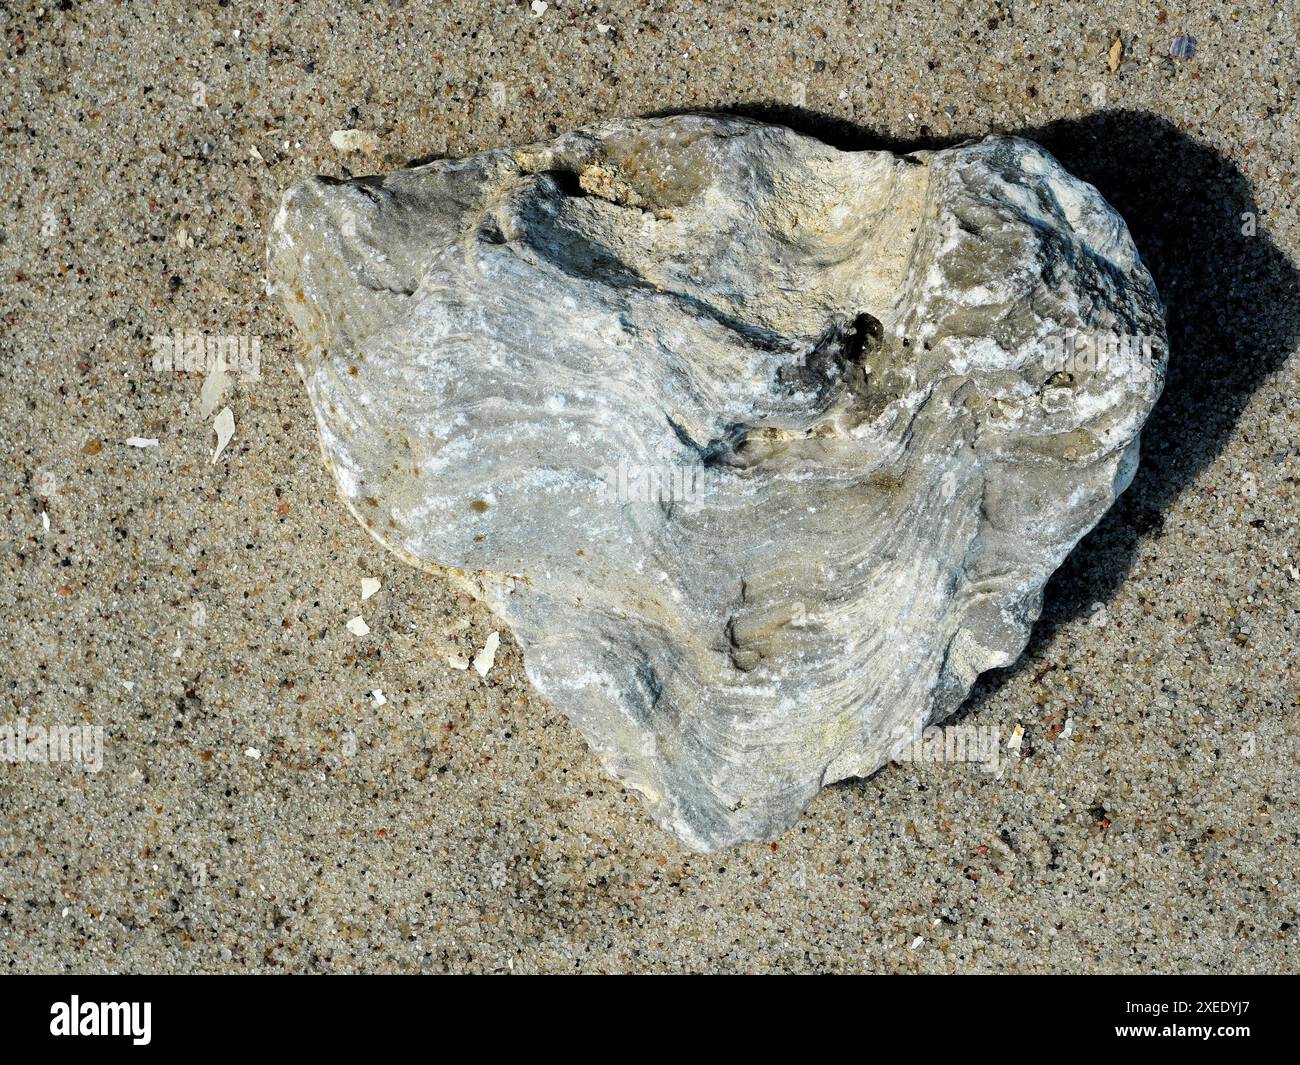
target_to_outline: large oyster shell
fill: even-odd
[[[612,773],[642,795],[657,822],[695,849],[773,837],[788,828],[825,783],[873,771],[959,706],[979,672],[1015,660],[1038,613],[1046,579],[1131,480],[1139,431],[1163,384],[1164,342],[1161,302],[1122,221],[1092,187],[1073,178],[1036,144],[1006,136],[913,156],[841,151],[778,126],[701,115],[607,123],[522,149],[503,149],[352,182],[310,179],[287,192],[269,237],[272,281],[308,345],[301,364],[325,452],[345,503],[382,543],[414,563],[449,570],[513,628],[533,684],[577,723]],[[1119,357],[1080,358],[1076,338],[1093,339],[1120,338]]]

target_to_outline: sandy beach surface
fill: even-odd
[[[2,529],[0,729],[88,728],[80,761],[0,762],[0,972],[1294,972],[1297,968],[1300,583],[1299,3],[923,2],[819,4],[511,2],[65,3],[0,7],[0,439]],[[930,148],[1001,130],[1036,138],[1123,213],[1168,305],[1172,367],[1134,485],[1049,584],[1043,618],[1021,660],[982,681],[961,716],[1004,737],[997,773],[971,763],[906,763],[826,790],[784,838],[706,856],[683,850],[609,777],[562,713],[529,690],[518,646],[479,604],[384,552],[343,509],[320,459],[313,417],[293,364],[298,339],[265,289],[265,230],[284,189],[306,176],[376,174],[422,159],[541,139],[591,121],[685,109],[733,111],[784,123],[845,148]],[[202,373],[154,367],[155,336],[243,336],[250,359],[215,403],[233,416],[233,435],[218,458]],[[447,648],[472,657],[498,628],[502,645],[485,676],[449,665]]]

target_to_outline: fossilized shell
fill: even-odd
[[[735,118],[697,116],[611,122],[526,148],[494,150],[372,178],[305,181],[287,192],[270,233],[271,278],[308,345],[300,366],[341,497],[379,541],[413,563],[450,572],[512,627],[533,685],[575,721],[614,775],[641,794],[658,823],[697,850],[774,837],[791,825],[824,784],[874,771],[959,706],[979,672],[1014,661],[1024,646],[1047,578],[1133,477],[1140,429],[1162,386],[1165,360],[1162,304],[1120,217],[1036,144],[1004,136],[931,153],[843,152],[784,128]]]

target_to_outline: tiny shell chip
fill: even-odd
[[[199,411],[201,417],[209,417],[216,408],[229,383],[229,376],[223,363],[219,363],[209,367],[200,389],[200,402]]]
[[[214,465],[233,436],[235,425],[234,417],[231,408],[227,406],[219,413],[214,421],[214,429],[217,439],[217,444],[211,460]]]
[[[331,144],[338,150],[345,153],[358,152],[372,153],[378,150],[380,144],[379,139],[373,132],[356,129],[341,129],[333,132],[330,138]]]
[[[494,664],[495,655],[499,645],[499,631],[492,631],[488,636],[482,649],[473,660],[473,666],[480,676],[485,677]]]

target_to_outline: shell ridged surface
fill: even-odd
[[[871,773],[960,706],[979,672],[1013,662],[1025,645],[1047,579],[1133,477],[1140,429],[1163,385],[1163,307],[1120,217],[1036,144],[1007,136],[911,156],[839,150],[776,125],[701,115],[605,123],[526,148],[500,149],[356,181],[307,180],[287,192],[270,233],[271,281],[307,343],[300,363],[330,467],[346,504],[381,542],[413,563],[450,572],[512,627],[532,683],[577,724],[613,774],[641,794],[659,824],[696,850],[773,837],[788,828],[826,783]],[[1107,357],[1061,361],[1079,336]]]

